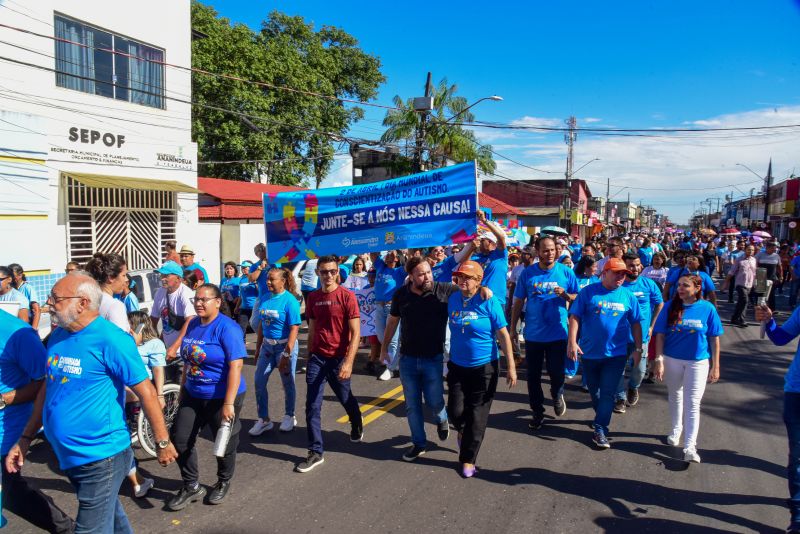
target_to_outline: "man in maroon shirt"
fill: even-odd
[[[358,402],[351,390],[350,383],[352,369],[360,338],[360,314],[355,294],[338,285],[339,266],[336,256],[323,256],[318,261],[316,269],[322,288],[309,294],[306,305],[306,313],[309,325],[308,336],[309,351],[306,375],[307,388],[306,407],[306,419],[309,448],[306,460],[297,465],[295,471],[302,473],[308,472],[323,462],[323,440],[321,428],[321,412],[325,382],[329,384],[349,416],[351,425],[350,440],[359,443],[363,437],[363,424]]]

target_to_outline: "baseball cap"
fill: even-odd
[[[240,265],[242,267],[248,267],[252,266],[252,262],[245,260],[246,261],[242,261]]]
[[[483,269],[480,264],[474,261],[468,260],[458,265],[458,267],[454,270],[453,274],[463,274],[467,276],[471,276],[479,280],[483,278]]]
[[[481,239],[486,239],[496,244],[497,242],[497,237],[494,233],[490,232],[481,232],[478,237]]]
[[[617,272],[623,272],[627,274],[633,274],[627,267],[625,263],[622,259],[616,258],[609,258],[606,262],[602,272],[610,271]]]
[[[163,275],[175,275],[183,278],[183,269],[174,261],[168,261],[159,268],[157,272]]]

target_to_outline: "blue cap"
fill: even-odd
[[[248,267],[252,266],[252,262],[246,260],[242,262],[241,263],[240,267]]]
[[[183,269],[174,261],[168,261],[156,271],[163,275],[168,275],[172,274],[183,278]]]

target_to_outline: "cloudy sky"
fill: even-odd
[[[651,129],[731,128],[800,125],[800,49],[797,29],[800,25],[800,0],[747,1],[743,0],[671,1],[624,0],[610,4],[586,0],[567,2],[461,2],[457,4],[408,0],[400,9],[394,4],[343,5],[320,1],[207,0],[225,16],[256,28],[273,8],[303,17],[317,26],[336,24],[355,36],[365,50],[380,57],[387,80],[375,101],[387,105],[395,94],[405,98],[422,95],[426,72],[431,71],[435,82],[445,76],[471,102],[490,95],[502,95],[503,102],[484,101],[473,109],[478,120],[504,125],[562,127],[566,118],[574,114],[580,127]],[[589,180],[593,195],[605,196],[606,179],[611,179],[611,198],[651,204],[677,221],[685,221],[706,198],[742,197],[761,185],[758,177],[737,163],[745,164],[762,177],[771,157],[776,181],[800,171],[800,126],[795,128],[707,133],[657,133],[627,137],[581,131],[575,149],[575,169],[598,157],[575,176]],[[480,139],[523,166],[498,158],[498,173],[514,179],[563,177],[566,153],[563,134],[475,128]],[[372,139],[380,137],[385,110],[366,108],[366,119],[352,128],[351,136]],[[337,159],[324,186],[349,184],[352,171],[348,156]]]

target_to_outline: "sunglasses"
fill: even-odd
[[[337,274],[338,273],[338,269],[332,269],[328,270],[319,270],[318,273],[321,276],[333,276]]]
[[[64,300],[69,299],[80,299],[84,297],[78,296],[58,296],[51,292],[47,297],[46,302],[56,304]]]
[[[454,282],[458,283],[460,279],[467,280],[477,280],[477,278],[476,277],[460,274],[453,274],[452,278]]]

